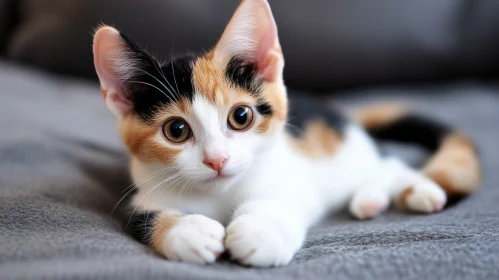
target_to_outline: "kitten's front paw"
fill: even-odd
[[[426,213],[430,213],[437,212],[442,210],[446,203],[447,199],[446,195],[442,188],[432,181],[428,179],[426,182],[417,184],[415,186],[408,188],[401,193],[400,198],[400,203],[407,208],[414,211]]]
[[[373,218],[388,208],[389,204],[389,197],[387,193],[380,190],[361,190],[354,195],[350,203],[349,208],[351,214],[358,219],[369,219]]]
[[[176,223],[166,234],[162,243],[162,252],[169,260],[176,261],[184,261],[198,263],[211,263],[215,262],[218,256],[224,251],[223,240],[225,233],[224,227],[216,221],[201,215],[188,215],[179,219]]]
[[[225,246],[230,254],[232,259],[244,265],[263,267],[278,266],[288,264],[291,260],[295,252],[300,245],[296,246],[290,239],[290,237],[283,227],[280,227],[276,222],[269,219],[247,215],[242,215],[235,219],[227,228],[227,232],[225,242]]]

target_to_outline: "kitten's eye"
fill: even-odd
[[[174,143],[180,143],[184,142],[189,139],[192,135],[191,130],[189,126],[184,120],[180,119],[171,119],[164,124],[162,129],[163,131],[164,136],[170,141]]]
[[[229,114],[228,119],[228,126],[234,130],[243,130],[247,128],[252,124],[253,118],[253,111],[249,106],[241,105],[233,108]]]

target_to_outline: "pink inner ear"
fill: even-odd
[[[125,67],[120,67],[123,69],[118,69],[120,63],[123,65],[129,65],[126,61],[127,57],[122,54],[126,53],[123,40],[117,30],[108,26],[100,28],[96,33],[94,39],[94,63],[101,85],[101,91],[106,104],[115,116],[119,117],[123,117],[131,111],[133,105],[125,89],[123,81],[120,77],[125,73],[118,73],[119,70],[126,71]]]
[[[129,114],[131,112],[133,105],[129,98],[124,98],[121,94],[117,94],[113,92],[106,98],[105,99],[106,103],[111,103],[107,105],[109,106],[114,106],[114,107],[118,113],[122,115],[120,116],[125,116]]]
[[[267,81],[274,81],[278,75],[281,75],[283,62],[282,54],[277,35],[277,28],[268,3],[264,0],[244,0],[235,13],[225,30],[215,50],[216,55],[222,57],[221,61],[226,61],[234,57],[242,57],[248,60],[256,63],[258,73]]]
[[[280,54],[278,53],[271,53],[277,51],[273,49],[274,45],[278,44],[276,31],[272,28],[268,28],[261,39],[256,52],[257,61],[257,67],[259,74],[265,79],[263,80],[271,81],[273,80],[277,70],[278,60],[280,58],[275,56]],[[280,47],[279,50],[280,53]]]

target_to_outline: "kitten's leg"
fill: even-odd
[[[349,210],[352,215],[358,219],[371,219],[378,215],[382,212],[388,208],[390,201],[389,193],[386,189],[373,187],[375,188],[365,188],[356,192],[350,202],[349,206]]]
[[[375,217],[388,208],[390,201],[390,187],[393,181],[393,176],[390,171],[383,168],[378,171],[374,176],[361,185],[359,189],[354,193],[349,205],[349,212],[355,217],[359,219],[370,219]]]
[[[225,233],[224,227],[218,222],[202,215],[184,215],[176,211],[168,212],[145,212],[133,215],[131,222],[128,226],[136,238],[153,249],[158,253],[173,261],[182,261],[198,263],[211,263],[215,262],[218,256],[224,251],[223,240]]]
[[[376,216],[389,207],[390,197],[399,208],[426,213],[430,213],[440,211],[446,203],[446,196],[444,190],[433,181],[421,172],[408,166],[398,159],[388,158],[381,163],[382,169],[379,170],[376,177],[369,180],[358,190],[354,194],[350,202],[349,209],[352,215],[359,219],[369,219]]]
[[[386,166],[394,173],[394,181],[391,190],[391,194],[396,205],[400,208],[425,213],[437,212],[443,209],[446,203],[447,199],[445,192],[441,187],[423,173],[408,166],[401,161],[396,159],[387,159],[385,162]]]
[[[302,214],[297,212],[299,207],[294,203],[295,209],[288,204],[285,204],[281,201],[254,201],[242,204],[235,213],[232,221],[227,228],[227,232],[225,242],[225,246],[232,258],[241,264],[264,267],[285,265],[290,262],[293,256],[303,243],[307,228]]]

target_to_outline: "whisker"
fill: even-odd
[[[153,191],[159,186],[163,183],[170,179],[172,179],[176,176],[181,175],[181,173],[177,173],[177,174],[173,176],[168,178],[155,186],[144,195],[139,201],[132,212],[128,220],[126,227],[127,228],[136,210],[144,198]]]
[[[152,174],[150,176],[143,178],[140,180],[132,184],[128,187],[121,192],[125,192],[128,189],[135,186],[147,181],[157,176],[162,173],[167,171],[170,170],[175,169],[171,167],[165,167],[167,168],[163,168],[156,171]]]
[[[175,90],[173,88],[164,74],[164,73],[161,67],[158,68],[158,65],[155,63],[153,63],[156,69],[160,75],[162,75],[163,78],[170,87],[171,91],[170,92]],[[177,100],[181,98],[180,97],[177,91],[177,98],[178,96]],[[173,93],[172,94],[173,96]]]
[[[142,69],[135,67],[131,67],[131,68],[142,72],[150,76],[160,83],[172,96],[174,96],[173,92],[168,88],[167,88],[165,84],[163,83],[153,75]],[[166,78],[165,79],[166,81]]]
[[[166,188],[161,188],[161,193],[166,189],[172,189],[174,185],[172,184],[168,185],[167,184]],[[145,226],[147,225],[148,218],[150,211],[150,209],[148,209],[146,213]],[[147,205],[150,197],[151,196],[153,192],[152,192],[147,195],[146,202],[145,204]],[[182,177],[176,175],[180,175],[183,173],[176,173],[178,174],[174,175],[178,177],[173,181],[176,181]],[[161,183],[157,185],[161,185],[163,183]],[[146,228],[143,229],[146,230]],[[174,182],[169,182],[172,183]]]
[[[172,187],[167,186],[167,187],[162,190],[162,194],[165,190],[169,190],[168,191],[166,194],[166,196],[169,196],[171,192],[176,188]],[[179,183],[182,179],[182,177],[179,177],[174,180],[175,181],[170,182],[171,185],[173,185],[175,184],[175,187],[178,181]]]
[[[289,118],[288,121],[285,125],[287,127],[289,127],[300,133],[303,133],[304,131],[304,129],[297,126],[293,124],[289,123]]]
[[[127,81],[130,83],[135,83],[144,84],[155,88],[162,93],[168,98],[169,98],[171,102],[175,102],[174,100],[163,91],[157,87],[151,84],[146,82],[136,81]]]
[[[131,193],[135,190],[135,188],[131,188],[130,190],[125,193],[122,197],[116,204],[113,208],[109,215],[107,216],[111,216],[114,212],[120,203]]]
[[[179,200],[181,195],[182,195],[183,191],[187,184],[189,184],[192,179],[190,177],[183,185],[180,191],[177,195],[177,200]]]
[[[164,73],[158,69],[158,63],[154,60],[150,58],[146,58],[151,62],[149,63],[152,63],[158,72],[159,73],[161,73],[164,79],[169,85],[172,91],[173,89],[164,75]],[[167,89],[167,90],[170,91],[171,94],[171,91]],[[166,89],[166,86],[165,87]]]
[[[172,67],[172,69],[175,85],[177,90],[177,94],[178,92],[180,95],[180,91],[179,91],[175,75],[174,64],[173,58],[171,63]]]
[[[163,168],[165,169],[161,169],[152,175],[147,178],[145,178],[136,183],[133,184],[126,188],[123,192],[126,191],[126,192],[120,199],[113,208],[109,215],[110,216],[112,215],[120,203],[129,195],[143,183],[144,183],[155,177],[156,177],[168,171],[171,168]],[[129,189],[128,190],[128,191],[125,190]]]
[[[192,190],[195,186],[198,182],[199,184],[200,178],[201,180],[201,175],[198,175],[195,180],[194,182],[188,191],[189,191],[189,197],[191,194]]]

